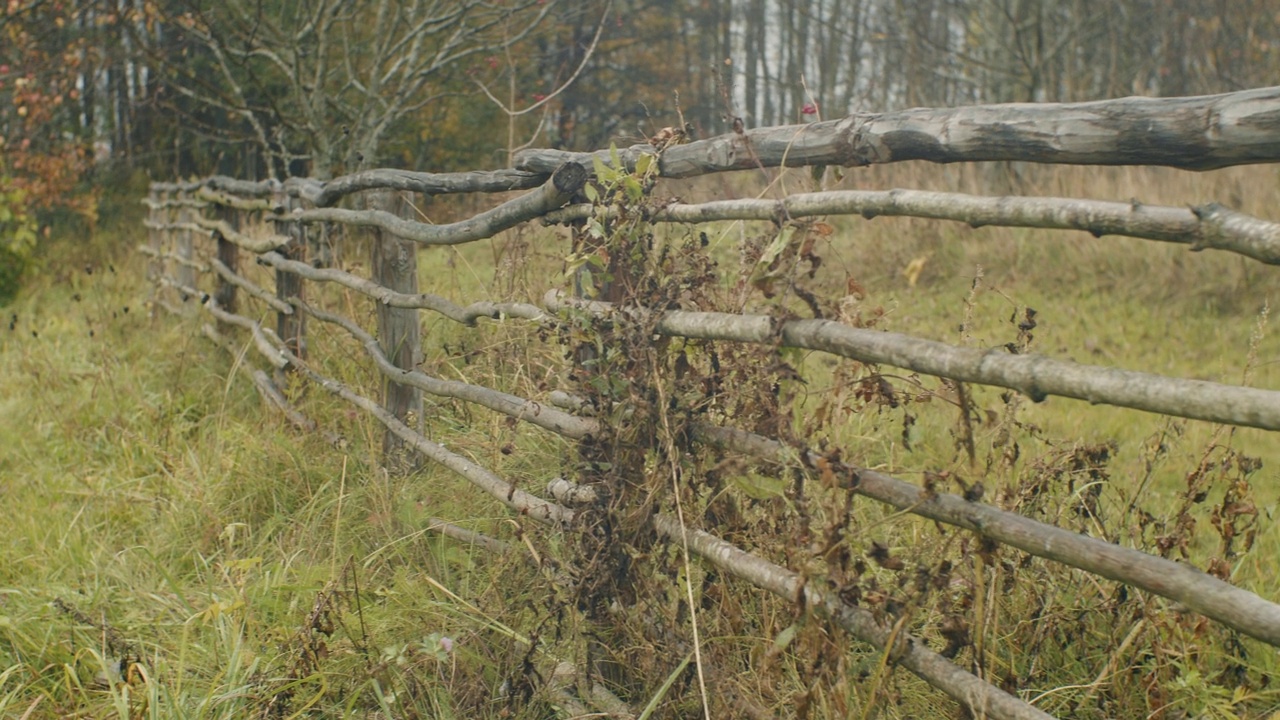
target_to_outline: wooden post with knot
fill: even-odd
[[[375,282],[394,291],[409,294],[418,294],[417,243],[397,237],[386,230],[375,229],[372,247],[371,270]],[[416,369],[423,359],[418,311],[412,308],[398,308],[380,303],[377,308],[378,336],[381,350],[395,366],[407,372]],[[389,377],[384,382],[383,405],[395,417],[416,431],[421,429],[423,413],[422,391],[418,388],[396,382]],[[387,429],[383,439],[383,462],[389,473],[398,474],[410,472],[419,464],[415,451],[398,436]],[[369,208],[403,216],[409,205],[408,199],[400,192],[383,191],[371,194]]]

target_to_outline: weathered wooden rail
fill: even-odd
[[[1210,97],[1157,100],[1136,98],[1070,105],[1019,105],[858,115],[823,123],[751,130],[658,150],[649,145],[592,154],[532,151],[519,155],[514,170],[444,174],[375,170],[324,182],[303,179],[251,182],[218,177],[191,182],[153,184],[147,203],[149,277],[187,299],[194,298],[223,326],[245,328],[267,365],[294,370],[383,423],[387,457],[411,451],[448,468],[521,515],[567,530],[592,511],[593,487],[555,478],[545,499],[430,440],[421,431],[423,394],[471,403],[576,441],[600,435],[602,420],[584,412],[572,386],[537,400],[422,372],[418,312],[428,311],[470,327],[481,319],[555,326],[571,312],[599,323],[637,323],[667,337],[803,348],[963,382],[1006,387],[1038,401],[1052,395],[1187,418],[1280,431],[1280,391],[1212,383],[991,350],[985,351],[815,319],[800,320],[706,310],[661,310],[576,298],[550,289],[540,304],[480,301],[464,306],[416,287],[415,246],[473,242],[530,221],[577,223],[639,213],[650,222],[695,223],[728,220],[789,222],[802,217],[903,215],[993,225],[1082,230],[1233,252],[1265,263],[1280,264],[1280,225],[1211,204],[1190,209],[1060,198],[983,197],[906,190],[811,193],[778,200],[736,200],[627,209],[583,201],[593,170],[617,160],[631,171],[646,162],[662,177],[678,178],[729,170],[828,164],[857,165],[915,159],[935,161],[1010,160],[1063,163],[1166,165],[1197,170],[1280,160],[1280,87]],[[787,471],[833,473],[842,488],[912,514],[978,534],[988,540],[1162,596],[1250,637],[1280,648],[1280,605],[1191,567],[843,462],[797,445],[700,420],[690,427],[697,441],[777,465]],[[732,575],[819,613],[980,716],[1011,719],[1051,717],[1031,704],[954,664],[894,624],[818,582],[734,546],[662,507],[650,519],[651,530]],[[325,375],[308,358],[306,318],[344,329],[387,379],[379,402]],[[322,222],[374,229],[370,277],[305,262],[308,229]],[[443,226],[406,220],[389,190],[429,194],[527,191],[475,217]],[[370,298],[379,310],[376,333],[308,299],[307,283],[333,283]],[[244,251],[275,272],[275,288],[262,287],[238,267]],[[305,424],[261,372],[252,375],[256,386],[298,424]],[[237,307],[251,299],[277,314],[274,332]],[[369,210],[333,208],[344,196],[378,192]],[[196,237],[212,237],[214,245],[197,245]],[[162,291],[156,301],[177,307]]]

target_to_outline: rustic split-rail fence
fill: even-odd
[[[812,351],[950,380],[1008,388],[1035,400],[1058,396],[1199,420],[1280,431],[1280,392],[1090,365],[1007,351],[968,348],[825,319],[742,314],[678,299],[650,308],[625,291],[625,271],[597,258],[597,274],[575,293],[549,288],[541,303],[484,301],[462,306],[418,287],[417,248],[474,242],[533,221],[569,226],[578,252],[605,257],[610,236],[626,224],[755,220],[783,226],[836,215],[905,216],[1128,236],[1235,253],[1269,264],[1280,264],[1280,225],[1213,204],[1190,208],[1045,197],[991,197],[907,190],[814,192],[773,199],[742,199],[690,204],[649,200],[652,180],[775,167],[857,166],[912,160],[937,162],[1000,161],[1110,165],[1155,165],[1195,170],[1280,161],[1280,87],[1214,96],[1047,105],[1025,104],[856,114],[834,121],[746,130],[682,144],[649,144],[589,154],[535,149],[517,154],[512,170],[438,174],[376,169],[330,180],[245,181],[222,177],[151,185],[147,244],[156,303],[179,310],[177,299],[197,299],[212,320],[205,332],[225,344],[230,328],[241,328],[269,367],[311,380],[385,424],[389,465],[413,452],[450,469],[522,516],[568,533],[597,521],[594,516],[627,501],[628,532],[655,535],[710,564],[718,577],[732,576],[786,599],[848,632],[981,717],[1012,719],[1051,717],[1022,696],[968,671],[838,585],[751,553],[725,540],[705,515],[670,499],[627,497],[627,489],[591,481],[590,473],[555,479],[539,494],[431,441],[422,431],[424,394],[480,406],[588,447],[642,411],[611,395],[612,408],[589,389],[591,372],[600,372],[600,347],[565,351],[566,385],[528,398],[422,372],[421,313],[432,313],[469,327],[481,321],[545,326],[637,327],[655,346],[673,339]],[[661,462],[679,464],[679,446],[749,458],[782,474],[821,476],[832,487],[1163,598],[1257,640],[1280,648],[1280,605],[1190,566],[1000,509],[972,496],[955,495],[860,467],[795,437],[768,437],[708,413],[686,413],[681,443],[646,435]],[[387,380],[378,401],[320,372],[308,346],[308,320],[334,326],[353,336]],[[406,219],[398,192],[428,195],[525,192],[467,220],[441,225]],[[374,239],[367,277],[315,261],[316,237],[341,225],[368,228]],[[369,330],[313,300],[319,284],[333,284],[368,297],[376,307],[377,329]],[[258,389],[301,427],[315,426],[286,400],[272,374],[251,372]],[[274,288],[252,279],[250,270],[274,273]],[[440,530],[475,540],[478,536],[441,522]],[[274,328],[259,322],[264,308],[275,314]],[[363,196],[360,210],[336,205]]]

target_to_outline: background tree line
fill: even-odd
[[[1177,95],[1219,92],[1274,83],[1280,63],[1280,0],[1127,0],[1105,4],[1080,0],[507,0],[7,0],[0,23],[0,189],[39,207],[68,202],[87,212],[83,182],[109,170],[142,170],[157,178],[218,172],[248,177],[329,176],[377,164],[431,170],[501,166],[512,148],[527,144],[583,149],[635,141],[683,118],[702,136],[726,132],[736,116],[750,127],[914,106],[1019,101],[1073,101],[1131,94]]]

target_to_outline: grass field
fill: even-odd
[[[0,548],[0,717],[329,717],[564,717],[547,668],[585,664],[584,618],[550,576],[519,551],[495,555],[427,531],[430,517],[443,517],[561,561],[572,557],[571,541],[524,525],[439,467],[391,477],[377,468],[381,426],[316,389],[288,388],[305,413],[347,440],[341,449],[294,429],[262,404],[240,368],[257,362],[250,348],[232,358],[201,337],[199,314],[173,318],[152,306],[140,255],[140,215],[125,207],[91,235],[57,234],[0,328],[0,494],[7,520]],[[1136,240],[898,219],[834,219],[814,288],[838,298],[854,279],[863,297],[850,306],[879,327],[978,348],[1018,341],[1015,317],[1034,307],[1038,324],[1030,350],[1080,362],[1280,389],[1280,341],[1263,310],[1280,298],[1280,269],[1224,254]],[[796,386],[799,428],[832,398],[849,399],[820,430],[855,462],[919,482],[927,470],[983,479],[992,498],[1012,506],[1030,481],[1049,476],[1060,484],[1029,512],[1131,545],[1155,542],[1124,510],[1137,506],[1170,527],[1180,520],[1186,557],[1202,567],[1224,554],[1213,511],[1231,491],[1258,510],[1241,523],[1227,570],[1235,583],[1280,599],[1280,532],[1273,523],[1280,494],[1280,443],[1271,432],[1229,429],[1063,399],[1005,402],[995,390],[977,390],[976,403],[991,413],[972,430],[973,459],[964,448],[957,412],[934,379],[890,379],[902,391],[935,398],[892,409],[855,404],[846,366],[811,354],[795,358],[808,383]],[[975,644],[956,657],[1059,717],[1272,718],[1280,708],[1277,651],[1200,621],[1159,599],[1121,600],[1116,585],[1035,562],[1016,569],[985,566],[958,536],[862,502],[849,542],[881,544],[923,563],[957,557],[957,591],[914,609],[929,638],[962,594],[991,604],[971,611]],[[726,714],[794,717],[799,703],[814,717],[956,717],[954,705],[903,673],[879,674],[878,656],[796,618],[790,607],[729,582],[730,591],[701,590],[705,675],[717,709]],[[1276,171],[1248,168],[1203,174],[1071,168],[1027,173],[1025,192],[1182,205],[1215,200],[1275,221]],[[421,253],[423,290],[467,301],[493,296],[535,300],[561,271],[568,243],[553,230],[529,229],[507,239]],[[618,655],[633,663],[617,680],[617,692],[638,711],[655,699],[656,717],[699,717],[700,691],[688,665],[681,586],[707,575],[669,559],[653,562],[672,576],[643,578],[649,616],[665,620],[678,638],[658,642],[636,629]],[[524,328],[488,326],[469,332],[427,317],[426,371],[536,396],[563,383],[562,351]],[[573,467],[574,446],[452,402],[428,403],[426,435],[531,489]],[[982,170],[909,167],[850,173],[844,187],[982,190]],[[376,396],[379,382],[357,346],[331,328],[312,322],[313,357],[333,376]],[[741,242],[765,228],[724,225],[708,233],[728,283]],[[366,322],[372,310],[359,299],[326,290],[326,302]],[[709,182],[691,190],[661,185],[658,194],[717,195],[726,190]],[[1087,496],[1104,508],[1090,518],[1073,511]],[[812,189],[806,173],[788,174],[788,190]],[[793,557],[761,540],[760,550]]]

